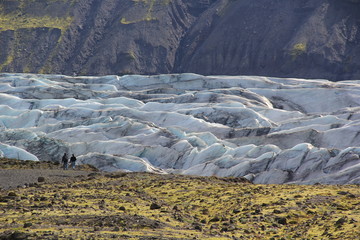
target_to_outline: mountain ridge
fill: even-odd
[[[334,81],[360,78],[360,43],[360,6],[359,1],[319,0],[296,1],[290,2],[283,0],[275,2],[269,0],[249,1],[212,0],[206,1],[174,0],[127,0],[120,3],[114,0],[98,1],[93,0],[15,1],[6,0],[0,3],[0,42],[3,47],[0,56],[0,72],[20,72],[89,75],[159,74],[191,72],[206,75],[257,75],[283,77],[320,78]]]

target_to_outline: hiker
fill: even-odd
[[[63,165],[63,169],[66,170],[68,169],[68,158],[66,153],[65,152],[62,158]]]
[[[73,153],[70,159],[71,165],[71,167],[75,170],[76,157],[74,155]]]

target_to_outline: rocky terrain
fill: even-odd
[[[99,171],[95,167],[88,165],[78,165],[74,170],[68,171],[63,171],[62,167],[59,163],[50,162],[23,160],[0,158],[0,189],[6,190],[18,187],[24,188],[22,187],[37,186],[38,182],[42,182],[46,179],[46,183],[54,183],[65,182],[69,183],[76,180],[80,177],[86,176],[90,173]]]
[[[231,75],[256,75],[286,77],[319,78],[335,80],[360,79],[360,28],[360,5],[358,0],[297,0],[293,1],[253,0],[105,0],[53,0],[49,1],[3,0],[0,4],[0,72],[60,73],[70,75],[105,75],[112,74],[121,75],[129,73],[148,74],[190,72],[206,75],[222,74]]]
[[[6,190],[0,190],[0,239],[140,239],[144,240],[207,239],[221,240],[254,239],[357,239],[360,233],[360,191],[358,186],[347,185],[341,186],[316,185],[312,186],[292,185],[255,185],[242,178],[199,177],[168,174],[163,175],[146,173],[100,173],[88,171],[88,174],[74,178],[70,176],[57,183],[51,183],[51,176],[45,178],[40,182]],[[19,165],[21,169],[31,165],[2,159],[0,167],[7,166],[3,171],[16,170]],[[48,164],[34,164],[27,174],[40,169],[44,172],[49,171],[46,166],[51,169],[59,166]],[[62,172],[65,174],[71,170]]]
[[[138,75],[91,77],[71,77],[63,75],[0,74],[0,157],[24,160],[59,162],[64,153],[76,154],[79,164],[90,164],[103,171],[112,172],[116,171],[170,173],[193,175],[229,177],[245,177],[254,183],[269,184],[277,183],[326,184],[360,184],[360,145],[359,122],[360,86],[359,81],[333,82],[322,80],[312,80],[243,76],[206,76],[191,74],[146,76]]]

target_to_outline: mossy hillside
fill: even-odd
[[[45,1],[35,0],[21,0],[19,1],[9,1],[13,4],[11,4],[7,1],[0,2],[0,31],[15,30],[23,28],[57,28],[62,30],[66,30],[72,21],[71,10],[71,6],[77,1],[71,0],[49,0]]]
[[[0,31],[15,30],[23,28],[55,28],[63,30],[66,30],[71,23],[72,21],[72,17],[68,16],[61,18],[54,18],[49,16],[45,16],[39,17],[23,15],[19,16],[8,14],[1,14],[0,17]]]
[[[121,18],[120,22],[123,24],[130,24],[137,23],[145,21],[149,21],[156,20],[156,17],[153,16],[154,6],[157,4],[161,6],[165,6],[169,4],[172,0],[130,0],[135,3],[134,7],[139,9],[136,11],[146,11],[144,12],[139,14],[134,14],[134,16],[136,15],[136,18],[132,19],[133,17],[127,17],[125,16]],[[130,19],[132,20],[128,20],[128,18]]]
[[[77,2],[74,0],[50,0],[46,1],[34,0],[23,0],[19,1],[4,1],[0,2],[0,32],[11,31],[13,32],[14,39],[8,47],[1,51],[7,51],[7,56],[0,64],[0,71],[14,71],[14,66],[21,65],[23,66],[23,72],[33,72],[37,67],[30,64],[39,62],[40,61],[33,58],[39,53],[32,52],[31,43],[32,45],[38,32],[37,29],[50,29],[48,32],[51,32],[51,29],[57,29],[61,32],[61,35],[65,33],[73,21],[73,18],[71,14],[71,7]],[[23,63],[24,60],[26,64]]]
[[[356,239],[360,233],[360,190],[358,186],[326,186],[322,185],[310,186],[286,185],[254,185],[240,178],[227,178],[168,175],[159,175],[144,173],[92,173],[76,182],[50,185],[46,183],[32,187],[0,191],[0,207],[3,211],[0,215],[0,236],[11,236],[11,234],[26,234],[28,239],[52,239],[56,237],[63,239],[106,239],[110,238],[125,239],[294,239]]]

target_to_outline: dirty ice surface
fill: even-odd
[[[193,74],[178,74],[151,76],[129,75],[125,76],[75,77],[59,75],[11,74],[2,73],[0,77],[0,157],[47,161],[59,161],[64,152],[77,155],[80,163],[89,163],[105,171],[143,171],[161,173],[176,173],[196,175],[244,176],[255,183],[350,184],[360,182],[360,81],[331,82],[326,80],[314,80],[243,76],[204,76]]]

